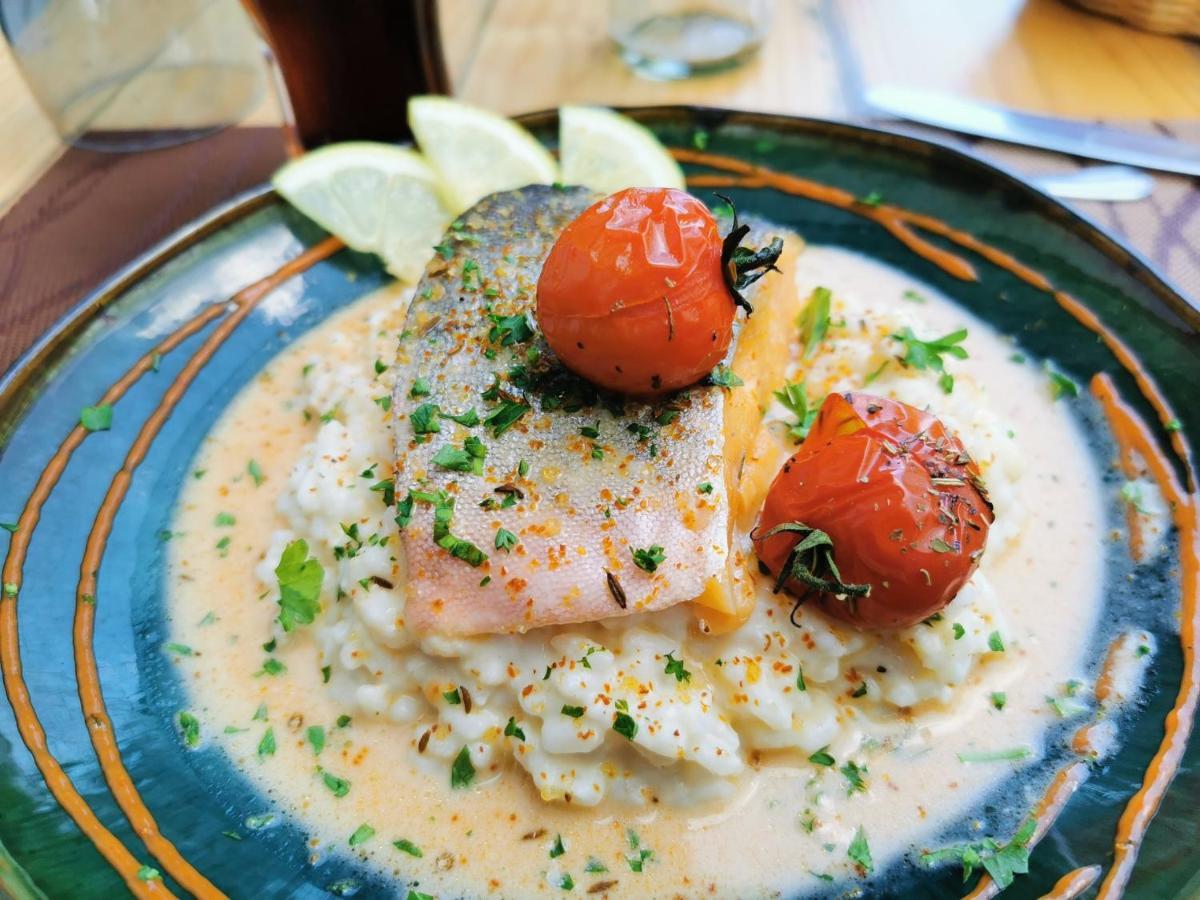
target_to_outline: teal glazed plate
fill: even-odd
[[[405,896],[408,888],[336,854],[312,864],[301,827],[287,821],[256,831],[244,825],[266,802],[217,749],[187,750],[174,723],[185,689],[165,653],[165,531],[199,445],[230,402],[290,341],[389,279],[376,259],[343,249],[266,188],[235,199],[131,264],[46,335],[0,382],[0,559],[4,559],[0,645],[6,700],[0,702],[0,895],[82,899],[125,895],[266,897]],[[792,227],[811,243],[840,245],[882,261],[932,285],[1008,335],[1033,359],[1051,358],[1081,389],[1069,407],[1091,442],[1114,499],[1123,476],[1113,467],[1120,435],[1158,465],[1158,480],[1176,504],[1168,554],[1137,564],[1124,541],[1108,546],[1104,613],[1086,655],[1099,668],[1115,628],[1136,623],[1154,634],[1158,647],[1141,702],[1122,714],[1119,750],[1097,764],[1070,752],[1068,722],[1049,733],[1043,760],[1015,772],[970,818],[1003,835],[1030,809],[1044,806],[1029,869],[1005,893],[1015,897],[1076,894],[1164,898],[1200,893],[1200,858],[1195,848],[1200,782],[1200,749],[1186,746],[1197,701],[1196,491],[1188,441],[1200,439],[1200,314],[1134,254],[1085,219],[1006,172],[947,147],[909,137],[823,121],[690,108],[630,110],[678,152],[696,194],[727,193],[741,209]],[[991,896],[992,887],[956,867],[920,868],[913,853],[870,881],[828,885],[830,894],[919,897]],[[80,426],[82,409],[111,406],[110,427],[92,432]],[[548,112],[523,121],[552,144],[557,118]],[[968,838],[966,819],[945,829],[944,844]],[[1115,498],[1107,511],[1117,528],[1123,511]]]

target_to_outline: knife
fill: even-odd
[[[865,91],[865,101],[874,109],[927,125],[1011,143],[1066,153],[1072,155],[1200,177],[1200,148],[1166,137],[1133,133],[1110,127],[1073,120],[1029,114],[927,91],[896,86],[881,86]]]

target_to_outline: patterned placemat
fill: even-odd
[[[281,133],[275,128],[237,128],[182,146],[139,154],[107,154],[71,149],[0,220],[0,372],[4,372],[31,343],[70,308],[124,264],[167,235],[230,196],[263,182],[284,157]],[[1142,203],[1072,203],[1076,208],[1142,254],[1200,309],[1200,179],[1158,174],[1154,194]],[[1020,174],[1066,171],[1088,163],[1058,155],[916,129],[907,129],[966,147]],[[1140,126],[1200,144],[1200,123]]]

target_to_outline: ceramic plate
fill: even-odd
[[[217,750],[185,750],[174,723],[184,688],[164,652],[164,533],[200,442],[238,391],[295,337],[388,280],[375,259],[342,249],[286,279],[253,309],[229,304],[238,292],[318,245],[326,235],[264,189],[232,201],[147,254],[87,299],[0,381],[0,521],[20,527],[0,532],[0,555],[7,558],[0,612],[0,652],[8,701],[0,703],[0,889],[16,897],[107,897],[142,888],[135,869],[151,863],[169,874],[174,852],[231,896],[389,895],[401,890],[336,857],[311,865],[301,830],[290,824],[250,833],[241,824],[262,802]],[[1175,479],[1187,485],[1186,441],[1200,432],[1200,316],[1140,259],[1082,218],[1000,170],[951,149],[911,138],[828,122],[672,107],[634,111],[671,147],[682,148],[694,192],[728,192],[740,207],[794,228],[812,243],[845,245],[942,289],[1037,358],[1050,357],[1081,386],[1103,372],[1141,418]],[[1077,867],[1128,862],[1126,804],[1147,781],[1152,793],[1168,785],[1129,882],[1129,896],[1167,897],[1200,891],[1200,860],[1194,850],[1196,799],[1200,794],[1200,751],[1180,755],[1190,708],[1169,719],[1179,698],[1196,705],[1196,661],[1179,636],[1195,626],[1196,596],[1181,591],[1179,546],[1155,562],[1135,566],[1122,543],[1109,550],[1105,620],[1135,621],[1155,634],[1159,647],[1143,699],[1123,726],[1120,752],[1091,767],[1008,894],[1037,897]],[[957,896],[967,891],[957,870],[921,871],[904,861],[877,892],[909,896]],[[1085,389],[1071,406],[1113,484],[1112,439],[1101,404]],[[1037,800],[1064,759],[1049,752],[1040,765],[1015,774],[1002,793]],[[81,411],[107,395],[114,411],[109,431],[77,429]],[[97,754],[118,753],[129,780],[106,780]],[[525,120],[540,136],[553,140],[555,117],[546,113]],[[135,813],[139,803],[153,815],[164,838],[151,838]],[[111,511],[111,535],[94,535],[88,539],[103,507]],[[161,886],[180,896],[202,890],[168,876]],[[1194,514],[1196,495],[1185,486],[1180,505]],[[1099,635],[1091,659],[1104,656]]]

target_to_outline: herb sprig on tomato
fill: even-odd
[[[920,622],[946,606],[970,578],[983,552],[994,514],[978,469],[959,439],[931,414],[899,402],[859,393],[827,396],[805,441],[779,472],[768,493],[755,537],[759,557],[776,578],[776,590],[785,589],[801,602],[810,601],[834,617],[868,628],[909,626]]]

